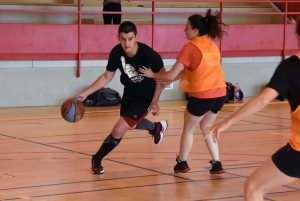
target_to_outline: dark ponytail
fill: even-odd
[[[215,38],[222,39],[224,33],[226,33],[227,32],[223,31],[221,25],[229,26],[220,21],[220,18],[221,16],[219,12],[216,12],[216,14],[214,17],[211,13],[211,9],[208,9],[206,13],[206,16],[204,17],[198,14],[193,15],[188,18],[189,23],[190,22],[192,29],[198,29],[200,37],[207,34],[210,38],[215,39]]]

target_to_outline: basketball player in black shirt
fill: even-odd
[[[162,59],[158,53],[148,46],[137,41],[138,36],[136,27],[132,22],[126,21],[119,26],[118,33],[118,38],[120,43],[113,48],[110,53],[106,70],[97,80],[81,93],[76,96],[76,98],[82,101],[90,94],[103,87],[111,81],[114,76],[117,69],[121,71],[120,81],[124,85],[124,89],[120,111],[120,117],[96,154],[92,156],[92,166],[91,164],[92,173],[97,174],[103,174],[104,170],[101,164],[102,159],[116,147],[120,142],[127,130],[135,129],[148,130],[150,134],[154,137],[154,143],[158,144],[162,141],[164,132],[168,126],[167,121],[163,120],[159,122],[152,122],[144,117],[152,110],[152,114],[155,116],[159,115],[159,108],[158,103],[159,97],[164,87],[163,83],[156,83],[154,79],[141,76],[138,72],[138,69],[144,66],[151,68],[153,72],[165,71],[164,65]]]

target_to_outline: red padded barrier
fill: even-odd
[[[78,51],[77,40],[78,36],[77,25],[61,25],[39,24],[0,24],[0,36],[1,40],[0,47],[0,53],[77,53]]]

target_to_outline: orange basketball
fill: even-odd
[[[77,122],[83,118],[85,111],[84,105],[83,105],[81,101],[80,101],[75,98],[73,99],[68,99],[62,104],[61,109],[61,114],[64,119],[69,122],[74,123],[72,122]]]

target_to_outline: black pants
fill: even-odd
[[[104,24],[112,24],[113,21],[113,24],[119,24],[121,23],[121,19],[122,15],[120,14],[103,14]],[[119,3],[107,3],[109,4],[105,4],[103,8],[103,11],[110,11],[117,12],[121,12],[121,4]]]

